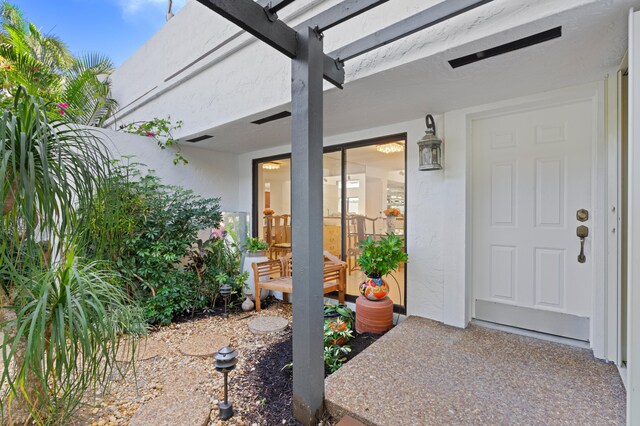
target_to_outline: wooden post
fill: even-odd
[[[322,412],[324,400],[323,315],[323,243],[322,220],[323,136],[323,45],[321,36],[310,27],[298,34],[297,56],[292,62],[292,159],[291,163],[292,199],[292,214],[293,294],[293,413],[295,418],[304,425],[316,425]]]

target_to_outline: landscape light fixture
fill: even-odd
[[[436,136],[436,129],[434,120],[432,115],[428,114],[425,118],[427,130],[426,129],[425,136],[418,142],[419,150],[419,170],[438,170],[442,169],[442,147],[443,141]]]
[[[279,163],[275,162],[267,162],[262,164],[262,168],[266,170],[277,170],[281,167]]]
[[[390,154],[402,152],[404,151],[404,144],[403,144],[396,142],[390,142],[392,143],[388,143],[376,146],[377,151],[386,154]]]
[[[219,290],[224,302],[224,309],[223,318],[228,318],[227,308],[228,300],[231,295],[232,289],[231,285],[227,284],[223,284],[220,288]]]
[[[213,355],[215,360],[214,366],[217,371],[223,374],[224,378],[224,400],[219,403],[219,412],[221,420],[227,420],[234,415],[232,403],[228,400],[228,373],[234,369],[237,363],[237,351],[231,348],[225,346]]]

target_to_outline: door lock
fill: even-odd
[[[587,221],[589,218],[589,214],[588,210],[584,209],[581,209],[576,212],[576,217],[578,221],[583,222]]]
[[[584,247],[585,239],[589,234],[589,230],[587,226],[581,225],[577,227],[577,235],[580,239],[580,252],[577,259],[579,263],[585,263],[586,261],[586,257],[584,253]]]

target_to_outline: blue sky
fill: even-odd
[[[45,33],[52,33],[62,38],[74,54],[80,54],[84,52],[98,52],[106,54],[113,60],[116,66],[121,64],[165,23],[167,0],[8,0],[21,9],[26,19],[32,22]],[[174,13],[182,7],[186,0],[173,0]]]

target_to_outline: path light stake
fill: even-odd
[[[220,288],[220,293],[223,298],[224,304],[224,309],[223,318],[228,318],[227,308],[228,300],[231,294],[232,290],[232,289],[231,285],[227,284],[223,284]]]
[[[228,373],[234,369],[237,363],[237,351],[231,348],[225,346],[215,353],[214,358],[215,360],[214,365],[217,371],[222,373],[224,376],[224,401],[219,404],[220,419],[227,420],[234,415],[232,403],[229,402],[228,397]]]

